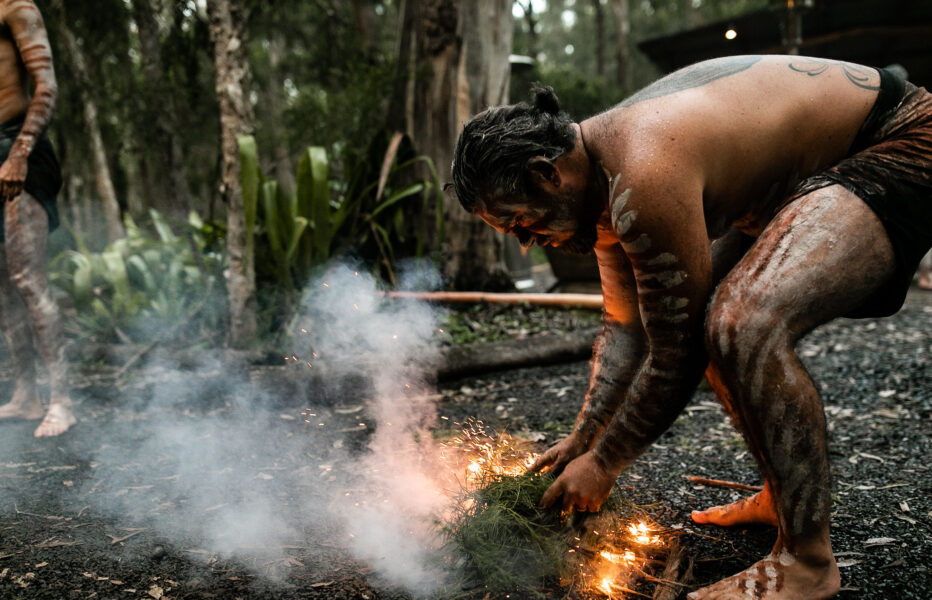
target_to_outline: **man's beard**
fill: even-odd
[[[559,249],[572,254],[585,255],[591,253],[597,240],[597,230],[594,222],[590,225],[582,226],[574,233],[572,237],[559,245]]]
[[[591,253],[598,238],[597,226],[599,217],[601,213],[601,208],[596,202],[590,202],[579,219],[576,230],[571,237],[559,245],[560,249],[572,254],[585,255]]]

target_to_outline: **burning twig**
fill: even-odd
[[[751,491],[758,492],[763,490],[763,486],[757,486],[722,480],[711,479],[688,475],[683,476],[694,483],[709,485],[747,491]]]

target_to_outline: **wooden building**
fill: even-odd
[[[801,31],[798,54],[849,61],[877,67],[899,64],[908,71],[910,81],[932,90],[932,0],[809,0],[811,7],[801,11],[799,19]],[[774,0],[771,8],[757,11],[726,21],[714,23],[640,43],[639,48],[656,64],[666,72],[706,59],[729,55],[746,54],[785,53],[786,47],[780,28],[788,19],[787,5],[797,6],[808,3],[803,0]],[[725,37],[729,30],[735,32]]]

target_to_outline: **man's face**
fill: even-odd
[[[535,198],[508,197],[484,197],[476,214],[485,222],[500,232],[511,234],[517,238],[522,247],[527,248],[536,242],[540,246],[552,245],[573,253],[585,254],[591,251],[596,241],[596,225],[597,215],[591,216],[568,199],[545,196],[539,196]]]

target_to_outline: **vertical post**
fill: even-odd
[[[782,39],[782,45],[785,53],[791,55],[798,55],[802,40],[802,16],[805,11],[813,6],[815,0],[771,0],[771,7],[781,12],[780,24]]]

